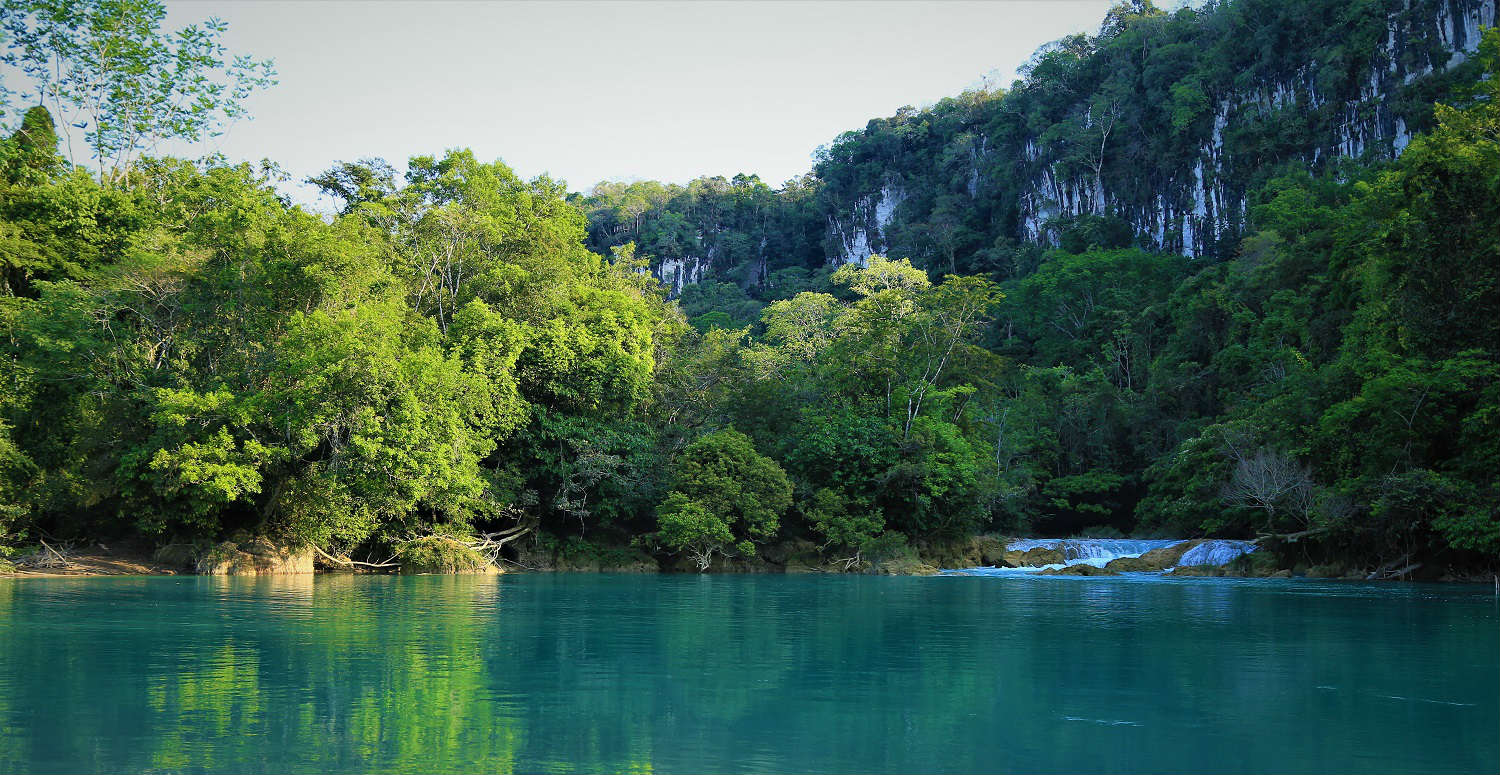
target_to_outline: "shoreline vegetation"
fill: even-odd
[[[150,156],[162,142],[204,140],[244,115],[246,96],[274,84],[273,64],[225,50],[219,21],[170,32],[159,1],[2,0],[0,33],[0,566],[39,572],[145,570],[220,574],[536,570],[929,572],[1010,561],[997,535],[1162,535],[1261,541],[1261,550],[1224,572],[1402,579],[1488,578],[1500,561],[1500,32],[1455,23],[1487,17],[1494,0],[1427,0],[1353,7],[1341,0],[1236,0],[1167,12],[1144,0],[1113,7],[1098,31],[1042,46],[1016,82],[874,120],[820,150],[813,171],[776,189],[748,174],[681,185],[603,182],[584,193],[457,148],[395,166],[381,159],[342,161],[308,179],[338,210],[314,214],[278,192],[279,167]],[[1350,140],[1348,118],[1379,100],[1377,143]],[[1050,200],[1014,187],[1031,179],[1055,181]],[[1095,575],[1152,564],[1141,557],[1113,568],[1060,570]]]
[[[982,568],[1034,568],[1042,576],[1104,577],[1151,572],[1168,577],[1266,578],[1371,581],[1409,581],[1415,568],[1393,565],[1372,571],[1336,564],[1285,563],[1265,550],[1245,554],[1223,565],[1179,565],[1184,554],[1210,539],[1184,539],[1135,557],[1118,557],[1101,566],[1082,564],[1046,568],[1064,563],[1064,554],[1056,548],[1010,549],[1013,538],[980,534],[969,539],[916,548],[899,557],[853,565],[824,557],[816,545],[805,541],[770,545],[755,559],[723,558],[702,569],[684,558],[658,558],[629,546],[600,546],[579,542],[548,555],[537,550],[519,552],[516,559],[497,558],[493,563],[464,544],[445,539],[439,547],[427,542],[386,562],[368,562],[330,555],[312,546],[292,550],[259,538],[233,546],[231,541],[209,548],[171,544],[154,550],[129,542],[112,546],[99,543],[81,547],[39,544],[33,552],[0,565],[0,578],[64,578],[192,575],[249,577],[322,574],[373,575],[431,575],[529,573],[656,573],[844,574],[929,577],[943,571]],[[1492,574],[1477,573],[1468,575],[1447,575],[1423,580],[1460,583],[1491,582]],[[1260,543],[1286,546],[1284,537],[1268,537]]]

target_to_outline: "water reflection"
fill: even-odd
[[[1468,771],[1496,769],[1500,635],[1492,602],[1452,587],[1381,595],[1348,586],[1311,595],[1288,585],[1173,581],[574,576],[212,578],[0,582],[0,771],[771,771]]]
[[[1232,586],[1221,584],[1196,584],[1182,587],[1183,605],[1186,615],[1199,622],[1229,623],[1234,617],[1235,599],[1240,593]]]

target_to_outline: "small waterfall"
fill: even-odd
[[[946,572],[961,575],[996,575],[1027,574],[1069,566],[1086,565],[1102,568],[1115,559],[1140,557],[1148,552],[1183,544],[1187,539],[1016,539],[1007,544],[1007,550],[1023,552],[1041,548],[1061,551],[1064,563],[1035,567],[1010,568],[1006,567],[958,569]],[[1212,539],[1202,542],[1184,552],[1176,566],[1214,565],[1221,566],[1257,549],[1253,541]]]
[[[1182,539],[1022,539],[1011,542],[1006,548],[1017,551],[1027,551],[1037,548],[1057,549],[1063,553],[1065,565],[1085,564],[1102,567],[1112,560],[1125,557],[1138,557],[1151,550],[1169,547],[1182,542]]]
[[[1257,547],[1254,542],[1241,540],[1220,540],[1216,539],[1207,541],[1187,551],[1178,562],[1178,566],[1223,566],[1243,555],[1255,551]]]

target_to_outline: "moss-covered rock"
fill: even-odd
[[[400,566],[400,572],[404,574],[471,574],[498,573],[499,569],[467,544],[451,536],[426,536],[399,544],[395,548],[394,559]]]
[[[599,572],[616,573],[628,573],[647,574],[660,572],[660,563],[652,556],[643,552],[637,552],[627,557],[618,557],[600,561],[598,568]]]
[[[906,576],[927,576],[939,574],[939,569],[915,557],[901,557],[883,561],[869,569],[877,575]]]
[[[1039,567],[1045,565],[1066,563],[1066,557],[1063,551],[1058,549],[1038,547],[1026,552],[1023,558],[1024,565],[1028,567]]]
[[[1006,540],[1000,537],[990,535],[974,536],[971,540],[981,565],[988,566],[998,566],[1003,564],[1006,551]]]
[[[1137,558],[1143,566],[1149,566],[1154,570],[1159,571],[1175,567],[1180,561],[1183,555],[1193,548],[1203,543],[1207,539],[1192,539],[1170,546],[1148,551]]]
[[[588,540],[580,537],[560,538],[544,533],[533,539],[528,539],[509,545],[515,553],[510,563],[525,570],[551,572],[657,573],[666,569],[658,559],[640,547],[631,544],[622,539],[609,539]]]
[[[1139,557],[1122,557],[1108,562],[1104,568],[1116,572],[1157,572],[1165,570],[1157,564]]]
[[[243,576],[310,574],[314,572],[313,562],[314,554],[312,547],[281,546],[262,536],[224,541],[196,555],[194,566],[195,573],[206,575]]]
[[[795,538],[767,545],[762,549],[761,554],[765,561],[781,567],[785,572],[796,573],[812,572],[821,570],[824,560],[816,543],[802,538]]]
[[[204,545],[175,543],[159,547],[152,553],[152,562],[160,567],[176,570],[189,570],[195,568],[198,557],[206,551]]]
[[[1077,564],[1069,566],[1044,570],[1038,575],[1059,576],[1084,576],[1088,577],[1099,576],[1114,576],[1119,574],[1115,571],[1086,564]]]
[[[945,568],[965,568],[1001,564],[1006,550],[1004,544],[997,536],[974,536],[965,539],[945,541],[931,541],[920,544],[917,548],[919,556],[927,564]]]
[[[1061,564],[1065,562],[1064,553],[1058,549],[1038,547],[1023,552],[1013,550],[1002,552],[1000,565],[1007,567],[1038,567],[1055,564]]]
[[[540,545],[529,540],[511,544],[515,552],[513,564],[523,569],[531,571],[551,571],[556,570],[557,554],[554,547]]]
[[[619,543],[595,542],[576,537],[561,543],[550,566],[557,571],[627,573],[655,573],[661,569],[656,559],[639,548]]]
[[[17,569],[15,564],[5,557],[0,557],[0,574],[8,574],[15,573]]]

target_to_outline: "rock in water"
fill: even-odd
[[[314,573],[313,562],[314,553],[311,547],[294,548],[278,546],[264,537],[257,537],[244,542],[224,541],[198,558],[195,564],[196,573],[203,575],[242,576],[309,574]]]
[[[914,576],[938,575],[939,569],[914,558],[900,558],[876,564],[872,570],[876,575]]]
[[[1087,564],[1080,563],[1060,568],[1049,569],[1041,571],[1039,575],[1060,576],[1110,576],[1119,575],[1116,571]]]
[[[1007,563],[1013,563],[1012,567],[1039,567],[1056,564],[1064,564],[1066,559],[1063,551],[1056,548],[1038,547],[1022,552],[1006,552],[1003,558]]]
[[[1143,557],[1122,557],[1111,561],[1104,566],[1107,570],[1118,572],[1157,572],[1165,569],[1161,566]]]
[[[993,536],[977,536],[971,540],[983,565],[1001,565],[1005,563],[1006,547],[1004,541]]]
[[[1178,565],[1183,555],[1192,549],[1204,543],[1204,539],[1193,539],[1162,548],[1149,551],[1143,554],[1138,558],[1141,562],[1151,566],[1153,570],[1165,570]]]

